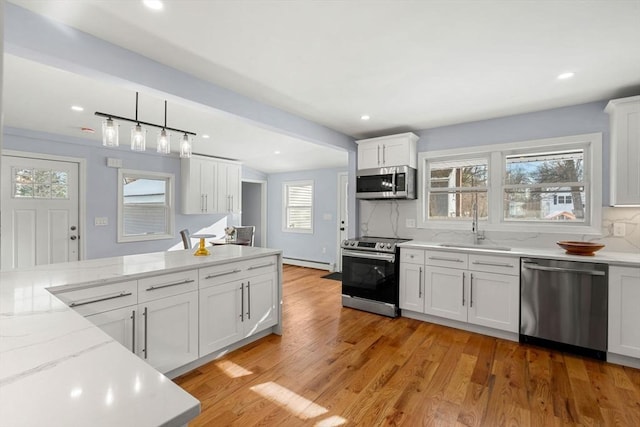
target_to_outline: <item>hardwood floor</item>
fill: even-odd
[[[180,377],[174,381],[201,401],[202,413],[190,426],[291,426],[306,425],[329,426],[349,425],[464,426],[640,426],[640,370],[615,365],[403,318],[393,319],[341,307],[340,282],[321,278],[327,272],[300,267],[284,266],[283,337],[272,335]]]

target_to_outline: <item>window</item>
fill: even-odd
[[[120,169],[118,175],[119,183],[118,194],[119,198],[118,215],[118,242],[129,242],[173,238],[174,213],[173,208],[173,174],[167,174],[126,170]]]
[[[283,184],[283,213],[283,231],[306,233],[313,233],[313,181],[301,181],[299,182],[288,182]]]
[[[68,199],[68,175],[66,171],[58,171],[49,169],[33,168],[13,168],[12,175],[13,197],[24,199]]]
[[[525,230],[521,225],[526,224],[526,230],[536,232],[567,232],[600,233],[602,187],[601,166],[602,151],[601,134],[588,134],[565,137],[433,152],[419,153],[419,166],[422,179],[419,198],[418,226],[424,228],[471,229],[471,220],[476,206],[481,228],[504,231]]]

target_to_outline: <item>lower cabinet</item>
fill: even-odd
[[[465,299],[465,279],[464,272],[456,269],[439,267],[431,267],[429,266],[425,268],[425,302],[424,313],[460,321],[467,321],[467,309]]]
[[[136,314],[137,306],[132,306],[121,308],[87,316],[86,318],[101,329],[115,340],[132,352],[136,352],[135,334],[136,324]]]
[[[609,271],[609,294],[608,309],[609,313],[608,328],[608,352],[632,357],[640,358],[640,311],[637,306],[640,299],[640,268],[610,266]]]

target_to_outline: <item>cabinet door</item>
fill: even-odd
[[[381,148],[382,160],[381,162],[384,167],[410,165],[410,159],[409,140],[405,138],[402,139],[391,139],[382,143],[382,150]]]
[[[640,269],[636,268],[611,266],[609,270],[608,333],[608,352],[640,358],[640,311],[637,306],[640,299]]]
[[[139,327],[138,340],[139,355],[158,370],[164,373],[193,361],[198,357],[198,291],[191,292],[152,301],[139,305],[138,323]]]
[[[378,168],[383,165],[381,165],[381,145],[376,142],[370,143],[359,143],[357,151],[358,155],[358,162],[357,169],[365,169]]]
[[[253,335],[276,324],[278,319],[277,288],[277,273],[270,273],[248,278],[244,289],[245,293],[244,297],[245,301],[244,306],[245,310],[243,322],[244,334],[244,338]]]
[[[519,318],[519,277],[515,276],[473,271],[468,273],[469,293],[468,322],[475,324],[512,332],[518,332]]]
[[[610,126],[611,176],[610,205],[640,205],[640,169],[638,165],[640,161],[640,96],[626,98],[611,101],[606,110],[611,114]]]
[[[240,280],[208,287],[199,291],[199,311],[200,327],[199,334],[200,358],[210,353],[242,339],[243,335],[243,327],[241,319],[241,308],[244,288]]]
[[[202,204],[203,208],[202,213],[216,213],[217,209],[217,186],[216,182],[217,178],[217,164],[214,160],[200,160],[200,186],[203,199]]]
[[[465,292],[465,272],[460,270],[455,269],[427,266],[425,269],[425,307],[424,312],[428,314],[461,321],[467,321],[467,305],[468,303]]]
[[[241,204],[242,200],[241,191],[242,184],[241,183],[241,166],[236,164],[227,164],[227,192],[230,197],[230,206],[231,212],[236,213],[241,213]]]
[[[400,308],[422,313],[424,310],[424,276],[423,271],[424,267],[422,265],[406,263],[401,263],[400,268],[399,303]]]
[[[87,316],[85,318],[101,329],[119,343],[131,351],[135,353],[135,323],[137,306],[132,306]]]

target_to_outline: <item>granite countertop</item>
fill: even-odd
[[[491,245],[485,245],[488,247],[483,249],[481,243],[478,248],[447,247],[438,242],[433,242],[414,240],[397,245],[402,248],[427,249],[439,250],[443,251],[493,255],[498,256],[506,256],[531,257],[574,261],[602,263],[619,266],[640,267],[640,254],[607,251],[606,248],[596,252],[594,256],[583,256],[566,254],[564,250],[560,248],[551,248],[547,249],[535,248],[511,248],[507,251],[503,250],[491,250]]]
[[[2,426],[61,426],[80,425],[103,426],[129,425],[142,426],[182,426],[200,413],[200,403],[166,377],[147,364],[47,291],[50,286],[96,285],[138,278],[153,273],[179,271],[281,253],[277,250],[229,245],[214,248],[209,257],[194,257],[191,250],[134,255],[39,266],[25,270],[0,272],[0,416]]]

